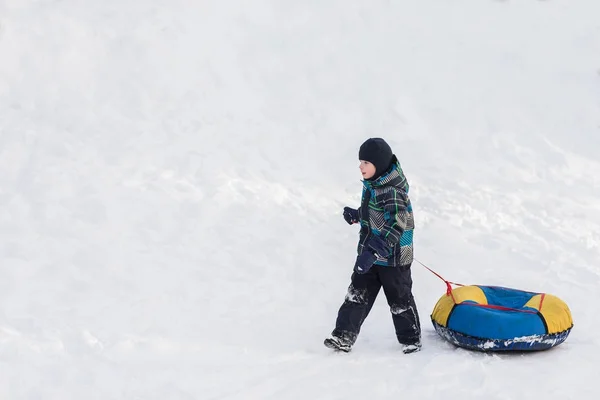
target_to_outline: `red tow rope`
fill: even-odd
[[[447,290],[446,294],[452,298],[454,304],[458,304],[455,299],[452,292],[452,285],[459,286],[466,286],[459,283],[452,282],[445,279],[439,274],[418,260],[414,258],[414,260],[432,273],[439,278],[446,284]],[[511,308],[498,305],[488,304],[467,303],[461,302],[460,304],[500,310],[507,311],[513,311],[526,313],[537,314],[537,312],[532,311],[528,310]],[[541,308],[545,295],[546,294],[542,294],[539,308]]]
[[[447,290],[446,294],[452,297],[453,301],[456,303],[452,293],[452,285],[461,286],[466,286],[464,285],[459,283],[455,283],[447,280],[445,279],[439,274],[418,260],[414,259],[416,261],[421,265],[432,273],[439,278],[446,284]]]

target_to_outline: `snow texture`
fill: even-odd
[[[114,399],[201,400],[268,399],[595,399],[600,355],[598,308],[600,280],[600,2],[596,0],[454,0],[337,0],[301,1],[279,0],[0,0],[0,400]],[[381,292],[350,354],[335,354],[323,346],[345,295],[354,263],[358,226],[348,226],[341,216],[343,205],[358,206],[361,187],[357,156],[359,145],[368,137],[385,137],[398,156],[409,181],[415,216],[415,257],[454,282],[505,286],[557,295],[571,307],[575,326],[566,342],[549,351],[524,355],[494,355],[458,349],[437,335],[427,318],[446,286],[418,264],[413,264],[414,293],[423,324],[423,350],[405,356],[395,338],[389,309]]]

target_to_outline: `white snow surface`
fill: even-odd
[[[598,309],[600,276],[600,8],[599,0],[302,0],[0,0],[0,399],[204,399],[596,399],[600,350]],[[416,222],[415,257],[451,280],[462,283],[498,285],[554,294],[569,304],[576,324],[566,343],[542,353],[493,355],[455,348],[436,334],[428,317],[446,286],[418,264],[413,264],[414,293],[422,320],[423,350],[404,356],[395,338],[389,309],[382,292],[351,354],[334,354],[321,344],[332,328],[349,283],[358,232],[342,220],[342,207],[359,205],[361,185],[357,157],[359,145],[368,137],[383,137],[392,145],[410,182]]]

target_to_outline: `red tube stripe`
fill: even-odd
[[[542,293],[541,296],[539,308],[539,312],[541,312],[542,308],[542,305],[545,298],[545,293]]]
[[[525,313],[536,314],[538,313],[535,311],[528,310],[522,309],[518,309],[507,307],[497,305],[485,304],[471,303],[463,302],[459,304],[462,305],[467,305],[480,307],[493,309],[505,311],[521,312]]]

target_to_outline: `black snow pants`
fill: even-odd
[[[351,277],[351,282],[344,302],[339,310],[335,328],[332,334],[354,343],[360,331],[361,326],[371,309],[382,286],[389,305],[398,341],[402,344],[410,344],[419,343],[421,338],[421,331],[418,313],[414,298],[412,294],[412,282],[410,265],[401,267],[384,267],[375,265],[366,274],[358,274],[354,272]]]

